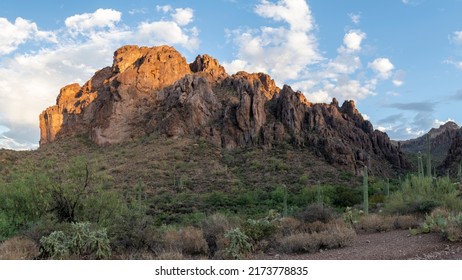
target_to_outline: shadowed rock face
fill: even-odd
[[[462,128],[460,128],[455,131],[450,143],[451,143],[447,153],[447,155],[442,163],[438,168],[439,174],[445,174],[448,172],[455,177],[458,173],[458,166],[462,161]]]
[[[207,55],[198,56],[190,65],[174,48],[165,46],[151,48],[132,46],[125,46],[115,51],[113,65],[100,70],[82,87],[76,84],[64,87],[58,96],[56,105],[48,108],[40,115],[41,145],[66,137],[82,134],[89,135],[90,139],[100,145],[118,143],[153,133],[162,133],[172,137],[201,137],[219,146],[229,149],[256,145],[269,147],[275,144],[284,142],[299,146],[309,147],[328,162],[358,175],[366,164],[378,175],[389,172],[382,162],[386,161],[397,170],[408,169],[409,165],[404,159],[399,147],[393,146],[386,134],[373,130],[371,123],[363,119],[352,101],[346,101],[340,108],[336,99],[330,104],[314,104],[309,102],[301,92],[295,92],[288,86],[279,89],[269,75],[261,73],[253,74],[242,72],[229,76],[218,61]]]
[[[416,153],[420,152],[425,153],[428,151],[428,144],[427,139],[431,140],[430,141],[430,149],[432,158],[438,165],[448,156],[448,152],[450,148],[452,142],[459,128],[457,124],[451,121],[449,121],[438,128],[432,128],[429,132],[422,136],[415,139],[404,141],[399,141],[402,151],[410,153]]]

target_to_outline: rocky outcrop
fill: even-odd
[[[233,75],[228,75],[218,61],[207,55],[198,56],[190,65],[174,48],[164,46],[151,48],[132,46],[125,46],[115,51],[113,65],[99,71],[82,87],[76,84],[63,87],[55,105],[45,110],[40,116],[41,136],[41,145],[78,134],[88,135],[92,141],[100,145],[117,143],[153,133],[161,133],[171,137],[200,137],[227,149],[259,145],[267,147],[281,143],[290,143],[296,146],[310,149],[330,163],[357,174],[361,172],[363,166],[367,164],[374,173],[379,174],[388,172],[389,165],[398,170],[409,168],[409,164],[405,161],[399,147],[392,145],[386,134],[374,130],[370,122],[364,120],[352,101],[347,101],[340,107],[336,98],[329,104],[314,104],[309,102],[301,92],[295,92],[288,86],[279,89],[269,75],[258,73],[239,72]]]
[[[420,152],[425,153],[428,151],[428,147],[427,136],[430,141],[430,148],[431,152],[432,160],[439,164],[445,159],[448,154],[451,144],[459,128],[457,124],[449,120],[448,122],[442,125],[438,128],[433,128],[427,133],[418,138],[405,141],[400,141],[399,144],[403,152],[412,153],[416,153]]]
[[[446,174],[448,172],[455,177],[458,173],[458,167],[461,162],[462,164],[462,127],[461,129],[456,130],[453,137],[449,148],[446,156],[442,163],[438,168],[439,174]]]

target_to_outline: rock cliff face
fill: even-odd
[[[439,174],[446,174],[448,171],[451,175],[456,176],[458,172],[458,167],[459,163],[462,163],[462,127],[455,132],[448,150],[447,155],[442,163],[438,168]]]
[[[430,141],[430,146],[432,158],[438,165],[445,159],[448,154],[448,151],[455,136],[459,128],[457,124],[451,121],[450,121],[437,128],[432,128],[429,132],[422,136],[415,139],[404,141],[400,141],[399,143],[403,152],[414,153],[423,152],[421,153],[426,153],[428,149],[427,138],[428,136]]]
[[[341,107],[335,98],[331,104],[314,104],[309,102],[301,92],[295,92],[287,85],[280,90],[268,75],[242,72],[229,76],[218,61],[207,55],[198,56],[190,65],[174,48],[164,46],[151,48],[132,46],[125,46],[115,52],[113,65],[100,70],[83,86],[72,84],[62,89],[54,106],[48,108],[40,115],[41,145],[78,134],[88,135],[92,141],[100,145],[117,143],[153,133],[162,133],[172,137],[200,137],[224,148],[233,148],[259,145],[267,147],[284,142],[311,149],[330,163],[358,175],[366,164],[377,174],[385,172],[384,160],[397,170],[409,169],[409,165],[398,147],[393,145],[386,134],[373,130],[371,123],[363,119],[352,101],[345,101]]]

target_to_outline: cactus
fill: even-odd
[[[428,134],[427,135],[427,167],[427,175],[428,177],[432,177],[431,157],[431,149],[430,138]]]
[[[322,202],[323,204],[323,199],[322,190],[321,188],[320,181],[317,181],[317,192],[316,197],[317,203],[321,204]]]
[[[418,177],[421,178],[423,177],[424,173],[424,171],[422,159],[422,155],[420,151],[418,153]]]
[[[386,198],[387,197],[389,197],[390,193],[390,191],[389,178],[387,178],[386,186],[385,191]]]
[[[368,170],[367,166],[364,167],[363,186],[363,210],[366,215],[368,215],[369,208],[368,193]]]

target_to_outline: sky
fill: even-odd
[[[98,70],[112,64],[113,51],[126,44],[145,46],[172,45],[190,62],[199,54],[208,54],[219,60],[230,75],[241,70],[268,73],[280,87],[287,84],[304,93],[310,102],[331,102],[333,96],[340,101],[355,100],[358,110],[378,129],[387,133],[391,139],[400,140],[415,138],[451,119],[461,126],[462,122],[462,0],[189,0],[154,1],[150,0],[124,0],[34,1],[17,0],[0,2],[0,148],[17,149],[36,149],[39,141],[39,114],[46,108],[55,104],[59,89],[68,84],[76,82],[83,84]]]

